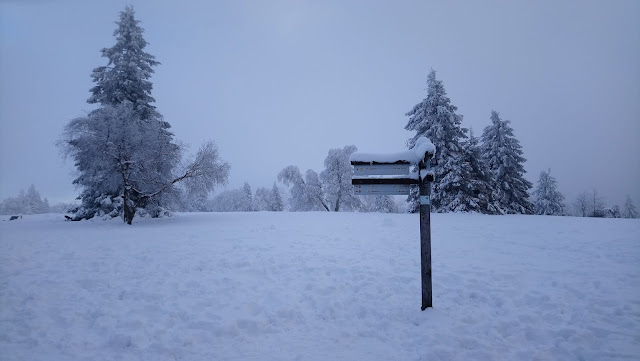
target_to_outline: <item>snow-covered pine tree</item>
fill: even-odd
[[[10,197],[0,202],[0,214],[10,214],[14,215],[19,214],[37,214],[48,213],[50,210],[49,204],[47,199],[42,199],[40,194],[32,183],[26,193],[22,189],[17,197]]]
[[[327,199],[331,209],[336,212],[343,210],[351,210],[358,209],[361,205],[360,201],[354,194],[351,182],[353,171],[349,159],[351,155],[358,149],[354,146],[350,145],[342,148],[330,149],[324,162],[325,168],[320,174],[320,179],[322,180]]]
[[[625,218],[638,218],[638,213],[636,208],[630,196],[628,195],[627,195],[623,210],[622,215]]]
[[[412,186],[411,188],[410,186],[409,194],[406,200],[407,204],[407,213],[418,213],[419,211],[420,204],[419,203],[419,187],[417,186]]]
[[[253,211],[253,200],[252,191],[250,185],[246,182],[245,182],[242,189],[243,190],[244,198],[242,209],[242,211]]]
[[[114,106],[125,101],[131,102],[134,110],[142,120],[150,119],[161,120],[160,115],[152,104],[156,101],[151,95],[152,85],[150,78],[154,71],[153,67],[160,64],[153,56],[143,50],[148,44],[143,36],[144,30],[135,18],[135,13],[132,6],[127,6],[120,14],[116,29],[113,34],[116,38],[116,45],[101,50],[102,56],[108,58],[108,65],[93,69],[91,76],[96,85],[90,90],[92,94],[87,102]],[[163,128],[169,128],[170,124],[164,123]]]
[[[73,157],[80,176],[73,181],[83,189],[80,198],[83,204],[75,210],[74,219],[88,219],[98,215],[107,214],[114,217],[122,213],[124,222],[131,224],[137,209],[145,209],[151,216],[163,213],[163,205],[179,193],[173,185],[180,182],[210,191],[215,184],[226,183],[230,165],[220,162],[215,144],[210,141],[204,144],[197,153],[196,159],[181,170],[176,170],[182,151],[173,140],[173,134],[168,131],[170,126],[155,109],[151,95],[152,84],[149,80],[155,65],[159,64],[154,57],[143,50],[147,44],[142,35],[143,30],[134,16],[133,8],[129,6],[122,11],[115,31],[116,43],[113,47],[102,49],[102,55],[108,58],[108,65],[94,69],[92,77],[96,84],[91,90],[92,94],[87,102],[100,104],[99,108],[91,112],[87,116],[72,120],[65,128],[64,138],[60,143],[67,155]]]
[[[270,210],[271,204],[271,191],[266,188],[262,187],[258,187],[255,192],[253,199],[253,210],[258,211],[266,211]]]
[[[481,145],[483,161],[487,164],[492,175],[493,190],[492,195],[501,212],[511,214],[515,213],[528,214],[533,214],[533,206],[529,199],[528,191],[533,185],[524,178],[525,171],[523,164],[526,160],[522,155],[522,148],[514,135],[513,130],[509,125],[510,121],[500,119],[498,112],[493,110],[491,116],[492,124],[486,127],[483,132]]]
[[[563,215],[565,207],[564,204],[564,196],[558,191],[556,179],[550,175],[550,169],[547,171],[541,171],[537,186],[533,193],[534,199],[534,210],[536,215]]]
[[[457,107],[452,105],[447,95],[442,81],[436,79],[436,72],[432,69],[427,78],[427,97],[406,114],[410,119],[404,129],[417,132],[407,143],[410,149],[419,137],[426,136],[436,147],[437,151],[434,158],[439,164],[434,168],[435,174],[435,180],[433,184],[431,203],[434,209],[439,212],[455,211],[457,205],[463,202],[464,193],[461,188],[465,178],[462,167],[458,166],[462,163],[463,153],[462,142],[466,137],[467,128],[461,128],[462,120],[462,115],[456,113]],[[407,200],[409,204],[409,211],[413,211],[417,202],[413,197],[417,196],[417,192],[413,191]]]
[[[368,196],[362,196],[367,200],[371,199],[371,204],[367,207],[369,212],[390,213],[395,213],[398,211],[398,207],[391,196],[387,195],[379,195],[374,197]]]
[[[451,207],[453,211],[470,212],[476,212],[486,214],[495,214],[499,213],[497,208],[492,198],[491,183],[491,179],[489,170],[486,164],[482,162],[478,138],[474,136],[473,132],[470,129],[469,139],[463,143],[463,156],[459,171],[462,175],[462,180],[458,191],[459,195]]]
[[[271,202],[272,200],[270,211],[275,211],[279,212],[284,210],[284,204],[279,190],[275,182],[274,183],[271,192]]]

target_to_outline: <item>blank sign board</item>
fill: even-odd
[[[374,164],[372,165],[354,165],[354,175],[396,175],[409,174],[410,168],[410,164]]]
[[[407,184],[359,184],[354,186],[354,194],[357,195],[408,195],[410,190],[411,185]]]

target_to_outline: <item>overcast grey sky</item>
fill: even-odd
[[[271,185],[281,169],[290,164],[321,171],[328,149],[354,143],[362,152],[400,151],[411,134],[404,131],[405,113],[426,96],[426,75],[433,67],[463,117],[463,125],[480,134],[494,109],[511,122],[525,153],[527,178],[535,183],[541,170],[550,169],[570,202],[578,192],[597,189],[610,204],[622,204],[627,193],[640,205],[640,0],[587,1],[288,1],[172,1],[0,0],[0,199],[15,195],[32,184],[53,202],[73,200],[77,192],[72,185],[73,163],[61,159],[54,144],[67,121],[92,109],[86,102],[92,84],[89,74],[94,67],[107,64],[98,51],[114,44],[113,32],[119,11],[131,3],[146,30],[147,50],[162,62],[152,80],[157,108],[172,125],[176,139],[196,147],[209,137],[218,143],[223,158],[232,164],[229,187],[240,187],[246,180],[254,187]]]

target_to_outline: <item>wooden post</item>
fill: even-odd
[[[431,182],[421,177],[419,186],[420,194],[420,235],[421,259],[422,310],[424,311],[427,307],[432,307],[432,278],[431,255],[431,229],[430,224]],[[427,170],[430,170],[430,159],[425,160]]]

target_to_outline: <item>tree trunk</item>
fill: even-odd
[[[136,208],[131,198],[131,191],[125,187],[123,198],[123,204],[124,222],[131,226],[132,222],[132,221],[135,215],[135,212]]]

